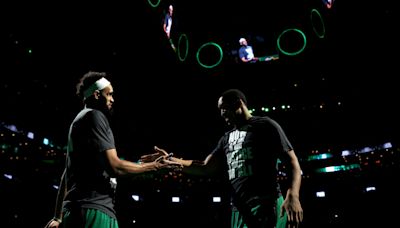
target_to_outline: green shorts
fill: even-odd
[[[263,208],[263,206],[270,207],[270,205],[257,205],[251,208],[251,217],[253,217],[261,222],[255,226],[259,228],[286,228],[287,218],[286,212],[283,217],[280,217],[280,209],[283,202],[283,196],[280,196],[275,203],[275,211],[268,212],[270,208]],[[232,211],[231,224],[231,228],[248,228],[248,226],[245,222],[242,214],[239,213],[239,211]]]
[[[76,211],[67,211],[64,213],[63,220],[60,227],[67,228],[119,228],[118,223],[116,219],[99,210],[95,209],[90,209],[83,208],[82,210]]]
[[[284,216],[280,217],[280,209],[282,205],[284,200],[283,196],[280,196],[276,201],[276,213],[277,219],[276,224],[276,228],[286,228],[287,222],[287,215],[284,211]]]

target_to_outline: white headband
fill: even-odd
[[[111,84],[106,78],[102,77],[94,83],[88,88],[84,91],[84,97],[85,99],[89,97],[97,90],[101,90],[105,88],[106,87]]]

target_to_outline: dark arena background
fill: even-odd
[[[247,94],[251,111],[256,115],[269,115],[281,123],[294,147],[303,169],[301,200],[304,211],[304,228],[325,227],[387,227],[397,223],[396,207],[400,202],[396,188],[400,168],[398,90],[399,13],[393,1],[347,1],[343,0],[229,1],[140,0],[131,2],[96,2],[89,4],[67,2],[37,3],[14,2],[0,4],[0,53],[1,57],[0,96],[0,189],[1,227],[44,227],[53,214],[57,189],[65,159],[65,148],[69,124],[81,107],[75,96],[75,85],[83,74],[89,70],[110,72],[115,92],[115,114],[112,121],[118,152],[122,158],[135,161],[143,154],[152,152],[154,144],[187,159],[203,159],[214,147],[226,128],[217,108],[217,100],[221,92],[229,88],[239,88]],[[157,175],[118,180],[117,209],[121,228],[136,227],[229,227],[230,217],[228,187],[223,175],[199,178],[175,173],[163,173]],[[275,60],[243,64],[238,57],[239,38],[246,38],[257,56]],[[170,40],[166,36],[162,27],[164,16],[171,3],[174,8]],[[280,181],[286,178],[277,176]]]

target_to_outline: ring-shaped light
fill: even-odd
[[[186,34],[181,34],[178,41],[178,47],[177,51],[178,57],[181,62],[185,61],[187,57],[189,48],[188,38],[187,38]],[[184,43],[186,44],[185,53],[183,57],[181,55],[181,42],[183,42],[182,39],[185,39],[186,42]]]
[[[312,9],[310,14],[310,18],[312,26],[314,32],[318,37],[322,39],[323,37],[324,39],[325,33],[325,26],[324,21],[320,13],[317,9]],[[317,30],[314,24],[313,15],[315,14],[319,17],[322,27],[322,31],[320,34]]]
[[[306,38],[305,34],[299,29],[294,28],[290,28],[283,31],[278,37],[277,42],[277,46],[280,52],[281,52],[286,55],[291,56],[297,55],[299,54],[305,49],[307,41]],[[280,43],[281,41],[281,37],[287,33],[293,31],[298,33],[302,36],[303,40],[303,44],[301,48],[297,51],[291,52],[283,50]]]
[[[221,47],[217,43],[211,42],[210,42],[203,44],[197,51],[196,58],[200,66],[204,67],[205,68],[212,68],[220,64],[223,58],[223,52]],[[204,64],[201,62],[199,57],[200,53],[201,50],[207,46],[215,46],[219,51],[220,57],[216,63],[212,65],[208,65]]]
[[[151,2],[154,0],[148,0],[149,5],[154,8],[158,6],[159,6],[159,5],[161,1],[162,0],[155,0],[155,3]]]

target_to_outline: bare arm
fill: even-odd
[[[213,156],[213,154],[209,154],[203,161],[195,160],[187,160],[180,158],[174,157],[170,157],[169,159],[174,162],[181,164],[183,166],[183,170],[182,171],[188,174],[201,176],[204,175],[209,175],[213,174],[217,171],[219,167],[218,166],[219,160],[218,162],[217,156]],[[168,155],[168,153],[164,150],[157,147],[155,147],[156,152],[161,154]]]
[[[293,150],[287,152],[290,170],[290,177],[291,177],[288,189],[286,193],[286,196],[281,209],[281,216],[283,216],[283,210],[287,211],[288,218],[288,222],[291,224],[298,225],[303,219],[303,210],[299,199],[301,182],[301,168],[298,159]]]
[[[241,58],[242,62],[249,62],[251,60],[248,60],[244,57]]]
[[[167,25],[165,20],[164,19],[163,28],[163,29],[166,34],[168,39],[170,38],[170,32],[167,31]]]
[[[117,151],[115,149],[111,149],[106,151],[107,157],[114,172],[119,176],[123,176],[139,174],[155,171],[162,169],[172,169],[179,168],[181,165],[175,162],[167,160],[162,156],[155,160],[150,162],[141,163],[137,163],[125,160],[120,159],[117,155]]]
[[[67,191],[65,177],[66,173],[66,169],[64,169],[63,174],[62,174],[57,195],[55,208],[54,217],[46,224],[45,228],[55,228],[59,227],[59,226],[62,221],[62,207],[63,201]]]

